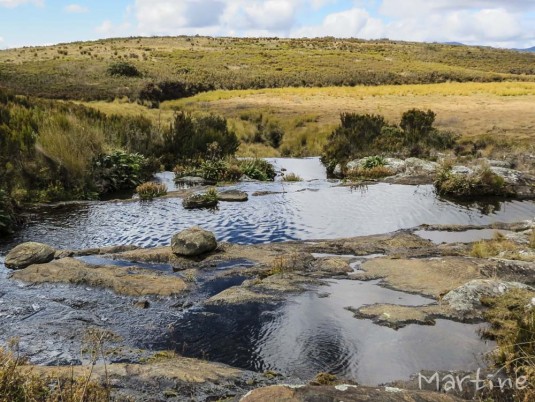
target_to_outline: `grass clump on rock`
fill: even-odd
[[[152,200],[159,197],[163,196],[167,194],[167,186],[164,184],[151,182],[147,182],[140,185],[136,188],[136,192],[139,196],[141,200]]]
[[[217,207],[219,200],[218,193],[215,188],[211,188],[204,193],[200,193],[194,194],[188,197],[183,200],[183,207],[186,209],[192,209],[213,208]]]
[[[509,195],[504,178],[493,172],[491,168],[487,166],[479,167],[478,169],[465,173],[455,172],[452,166],[446,165],[437,173],[437,176],[434,185],[439,194],[457,197],[497,196],[504,196]]]
[[[283,181],[288,182],[300,182],[304,180],[298,175],[294,173],[288,173],[283,176]]]

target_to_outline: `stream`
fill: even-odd
[[[299,380],[309,380],[319,372],[331,372],[369,386],[407,378],[421,370],[473,370],[484,365],[484,354],[492,350],[494,343],[481,340],[478,334],[481,325],[438,320],[435,326],[410,325],[397,331],[355,318],[346,308],[382,303],[416,306],[434,303],[431,299],[384,288],[379,281],[332,280],[278,303],[253,303],[235,306],[204,306],[202,300],[232,286],[239,286],[246,278],[237,274],[225,277],[205,273],[198,281],[198,293],[187,308],[178,308],[173,300],[151,301],[151,310],[133,308],[131,298],[115,295],[109,291],[68,285],[23,286],[8,279],[8,271],[2,264],[4,254],[17,243],[37,240],[61,249],[77,249],[130,244],[145,247],[168,245],[173,234],[194,225],[213,231],[219,241],[250,244],[296,240],[330,239],[386,233],[425,224],[484,224],[521,221],[535,217],[535,202],[497,199],[460,204],[437,196],[432,185],[413,186],[377,184],[357,189],[340,186],[339,182],[329,180],[318,158],[271,160],[278,168],[301,175],[303,182],[241,183],[230,187],[250,193],[247,203],[221,203],[217,210],[185,211],[181,199],[159,199],[149,202],[105,201],[36,209],[29,213],[24,227],[11,238],[0,242],[0,341],[17,335],[34,362],[45,364],[69,364],[78,362],[74,339],[90,316],[90,324],[111,326],[133,347],[154,350],[174,349],[186,356],[202,358],[260,372],[271,370]],[[432,241],[473,241],[476,236],[491,237],[491,232],[430,236]],[[87,257],[84,261],[95,264],[133,265],[118,261],[111,262],[98,257]],[[157,179],[174,189],[172,173],[157,174]],[[250,266],[249,261],[237,261],[217,270],[233,269]],[[139,265],[175,275],[166,265]],[[357,264],[362,257],[345,256]],[[251,196],[259,191],[272,193],[262,196]],[[69,321],[73,313],[81,317]]]

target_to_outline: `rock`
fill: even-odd
[[[349,384],[338,384],[340,385],[328,386],[279,385],[260,388],[250,392],[242,398],[240,402],[255,402],[274,401],[297,402],[341,401],[348,402],[373,401],[378,402],[451,402],[463,400],[453,396],[427,391],[412,391],[389,387],[375,387],[371,388]]]
[[[357,169],[363,166],[364,159],[359,159],[348,162],[346,165],[346,170],[349,171],[356,169]]]
[[[333,172],[333,176],[336,177],[342,177],[342,166],[341,164],[337,164],[334,169]]]
[[[218,193],[218,199],[219,201],[230,202],[244,202],[248,201],[248,195],[246,192],[235,190],[227,190]]]
[[[196,209],[211,208],[215,208],[218,204],[218,199],[207,198],[205,194],[193,194],[183,200],[183,207],[186,209]]]
[[[45,244],[33,242],[27,242],[19,245],[12,249],[7,255],[5,259],[5,266],[8,268],[17,270],[22,269],[34,264],[40,264],[47,263],[53,260],[55,256],[56,250]]]
[[[263,196],[278,194],[283,194],[283,192],[275,191],[257,191],[252,194],[252,196],[256,197]]]
[[[500,167],[491,167],[492,172],[503,178],[507,184],[515,185],[519,183],[523,175],[520,171],[517,171],[512,169]]]
[[[141,309],[148,309],[150,306],[150,302],[147,300],[146,300],[142,299],[144,300],[140,300],[134,303],[134,306]]]
[[[175,179],[175,182],[179,184],[183,184],[193,186],[201,186],[209,184],[213,184],[213,182],[210,182],[201,177],[191,176],[186,176],[179,178]]]
[[[346,259],[340,258],[336,258],[326,258],[318,260],[316,264],[316,269],[321,272],[332,275],[346,275],[349,273],[353,272],[353,270]]]
[[[187,229],[173,236],[171,243],[171,248],[173,253],[182,256],[190,257],[197,256],[214,251],[217,247],[217,242],[214,234],[199,227],[192,227],[194,228]]]
[[[72,258],[66,258],[43,264],[32,265],[22,270],[18,270],[10,278],[32,284],[53,283],[62,283],[112,289],[117,294],[129,296],[144,296],[153,295],[165,297],[179,294],[188,288],[183,280],[177,277],[164,275],[153,270],[130,267],[104,266],[91,265]]]
[[[484,158],[477,160],[482,163],[485,163],[492,167],[506,168],[508,169],[512,168],[512,163],[508,161],[498,160],[491,160]]]
[[[404,172],[406,168],[406,164],[404,160],[396,158],[386,158],[385,160],[387,165],[395,174],[399,174]]]
[[[233,305],[249,303],[267,303],[279,300],[277,297],[263,293],[259,293],[242,286],[236,286],[227,289],[212,297],[206,301],[206,305]]]
[[[239,181],[242,182],[258,182],[258,180],[253,179],[246,175],[243,175],[240,179]]]
[[[417,158],[409,158],[405,160],[406,169],[406,173],[411,174],[424,174],[422,173],[430,174],[434,174],[437,170],[439,165],[438,163]]]
[[[516,282],[505,282],[497,280],[481,279],[475,279],[447,293],[442,300],[448,303],[451,308],[460,312],[470,312],[475,309],[478,309],[482,307],[480,300],[483,297],[496,297],[502,295],[511,289],[532,289],[527,285]]]

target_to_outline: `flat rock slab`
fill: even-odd
[[[33,242],[29,242],[18,245],[7,254],[5,261],[5,267],[12,269],[23,269],[33,264],[40,264],[49,262],[53,260],[56,252],[53,248],[45,244]]]
[[[268,401],[291,402],[330,402],[334,401],[355,402],[365,401],[384,402],[453,402],[462,400],[455,397],[443,394],[423,391],[407,391],[396,388],[382,387],[373,388],[350,385],[339,385],[335,386],[272,386],[258,389],[251,392],[241,399],[241,402],[263,402]]]
[[[218,199],[219,201],[228,202],[244,202],[248,201],[248,195],[246,192],[235,190],[227,190],[218,193]]]
[[[44,264],[34,265],[22,270],[16,271],[10,278],[32,284],[53,283],[63,283],[112,289],[116,294],[131,296],[142,296],[153,295],[165,297],[181,293],[187,288],[186,283],[180,278],[159,273],[149,270],[132,267],[128,268],[112,266],[100,266],[90,265],[72,258],[65,258]]]
[[[476,279],[482,279],[481,268],[485,262],[475,259],[459,257],[445,257],[443,258],[399,259],[380,258],[365,262],[361,267],[365,273],[352,275],[356,279],[376,279],[383,278],[387,286],[403,291],[431,296],[437,299],[449,291],[463,285],[467,282]]]

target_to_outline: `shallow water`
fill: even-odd
[[[457,231],[450,232],[446,231],[430,231],[424,230],[415,232],[415,234],[425,239],[430,240],[436,244],[447,243],[467,243],[476,242],[476,241],[493,239],[497,233],[504,235],[511,233],[511,232],[503,230],[487,229],[478,229],[474,230],[470,230],[457,232]]]
[[[172,312],[172,301],[163,301],[143,323],[152,329],[146,335],[136,338],[137,346],[151,348],[173,348],[186,355],[204,358],[258,371],[271,370],[302,379],[309,379],[319,372],[328,371],[371,385],[408,377],[421,370],[472,370],[482,364],[480,355],[492,349],[493,344],[482,342],[477,333],[478,326],[438,320],[435,326],[410,325],[397,331],[375,325],[371,320],[358,320],[345,308],[377,303],[392,303],[404,305],[423,305],[433,302],[426,298],[382,288],[375,282],[332,280],[329,285],[291,297],[290,301],[273,305],[252,304],[235,307],[205,307],[195,303],[232,286],[241,285],[245,276],[218,277],[215,273],[229,267],[221,266],[198,280],[198,295],[192,297],[193,307],[184,313]],[[11,239],[0,243],[0,280],[12,290],[3,267],[1,255],[15,244],[32,240],[44,242],[56,247],[76,249],[122,244],[150,247],[169,244],[172,234],[196,224],[215,232],[219,240],[248,244],[267,242],[336,238],[384,233],[425,224],[489,224],[497,221],[512,222],[534,218],[535,202],[489,200],[467,204],[456,203],[436,196],[432,186],[410,186],[379,184],[355,190],[326,179],[325,170],[317,158],[273,160],[277,167],[300,175],[305,181],[297,183],[241,183],[233,187],[248,192],[251,198],[245,203],[221,203],[217,211],[185,211],[179,199],[162,199],[147,203],[135,202],[97,202],[58,208],[44,208],[31,214],[27,224]],[[125,312],[134,311],[134,317],[144,317],[142,312],[132,309],[130,300],[103,292],[109,298],[101,307],[97,296],[93,301],[102,315],[107,304],[123,300],[114,307],[119,318],[130,325]],[[465,241],[488,233],[454,233],[443,235],[428,232],[423,234],[435,241]],[[28,287],[12,295],[14,300],[24,300],[31,312],[31,304],[39,295],[40,287]],[[71,292],[69,285],[45,285],[43,291],[58,295]],[[65,308],[52,299],[49,309],[60,318],[65,314]],[[165,172],[157,177],[173,189],[172,175]],[[30,336],[36,328],[22,326],[15,335]],[[142,267],[171,272],[170,266],[147,264]],[[88,263],[111,263],[98,257],[83,257]],[[257,198],[251,195],[257,191],[279,192]],[[46,317],[35,316],[36,325],[46,321]],[[132,263],[116,261],[115,265],[128,266]],[[237,261],[238,266],[247,266],[247,261]],[[358,270],[359,261],[351,265]]]
[[[182,208],[182,199],[162,199],[151,202],[98,202],[59,208],[46,208],[30,215],[28,223],[9,241],[0,244],[0,252],[20,242],[34,240],[45,242],[59,248],[81,248],[120,244],[133,244],[146,247],[168,245],[173,234],[189,226],[198,225],[215,232],[219,240],[248,244],[291,240],[324,239],[384,233],[425,224],[487,224],[498,221],[510,222],[533,218],[535,214],[535,203],[526,201],[491,201],[468,204],[460,204],[437,197],[432,186],[411,186],[379,184],[358,190],[338,186],[337,182],[328,181],[323,167],[318,158],[273,160],[279,169],[286,167],[288,172],[293,172],[310,181],[294,183],[242,183],[232,187],[248,192],[251,199],[245,203],[221,203],[217,211],[202,210],[187,211]],[[285,192],[256,197],[250,196],[256,191]]]
[[[366,304],[385,303],[404,305],[429,305],[433,300],[387,289],[377,286],[378,281],[366,282],[346,280],[333,280],[329,285],[291,298],[289,302],[268,306],[256,304],[225,307],[209,307],[191,311],[177,322],[173,333],[155,345],[162,348],[174,348],[184,355],[212,360],[255,371],[271,370],[304,380],[311,380],[318,372],[328,372],[368,385],[374,385],[395,380],[408,380],[410,376],[422,370],[472,370],[477,368],[482,354],[491,350],[493,344],[482,342],[477,333],[478,325],[467,325],[439,319],[435,326],[410,325],[397,331],[376,325],[372,321],[355,319],[347,307],[359,307]]]

